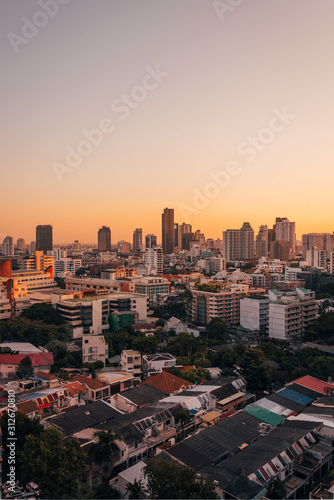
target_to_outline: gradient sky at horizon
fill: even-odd
[[[0,230],[0,242],[8,235],[34,241],[36,224],[53,224],[54,242],[96,242],[98,227],[110,225],[114,244],[121,239],[131,241],[134,228],[142,226],[144,234],[155,233],[161,240],[161,213],[165,207],[175,208],[175,222],[190,222],[194,229],[201,229],[206,237],[221,238],[223,229],[239,227],[248,220],[256,232],[261,224],[273,225],[276,215],[296,222],[297,237],[306,232],[333,232],[334,179],[332,138],[334,109],[333,21],[334,4],[333,0],[244,0],[220,18],[211,0],[70,0],[25,43],[20,43],[15,51],[7,34],[14,33],[21,36],[25,18],[31,21],[43,5],[56,0],[3,0],[0,5],[1,47],[2,124],[1,145],[3,164],[1,179],[2,220]],[[81,130],[95,129],[103,118],[109,118],[116,128],[72,171],[64,173],[61,183],[52,168],[53,162],[65,163],[66,147],[75,148],[85,138]],[[168,74],[124,120],[110,108],[111,103],[141,84],[148,67],[158,67]],[[270,124],[276,109],[296,116],[251,160],[237,148]],[[195,193],[203,192],[211,181],[210,173],[225,170],[230,161],[237,161],[242,171],[199,208],[193,204]],[[195,209],[187,219],[184,206],[190,212]]]

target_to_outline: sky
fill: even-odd
[[[0,77],[1,89],[2,128],[0,137],[2,156],[0,242],[8,235],[33,241],[37,224],[53,224],[54,243],[96,241],[99,226],[110,226],[113,243],[123,239],[130,242],[135,227],[143,227],[143,234],[154,233],[161,239],[161,214],[164,208],[175,208],[175,222],[186,222],[213,238],[222,237],[222,230],[241,228],[243,221],[249,221],[256,233],[261,223],[272,227],[276,217],[287,217],[296,223],[297,236],[307,232],[333,232],[334,180],[333,160],[334,72],[333,57],[334,35],[334,1],[327,0],[161,0],[1,0],[0,11],[2,73]]]

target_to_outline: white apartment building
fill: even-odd
[[[157,294],[168,294],[170,291],[170,284],[167,278],[159,277],[143,277],[139,278],[133,277],[132,282],[134,286],[134,292],[144,294],[149,296],[150,305],[152,305]]]
[[[268,333],[269,319],[269,298],[262,296],[260,297],[254,297],[250,298],[246,297],[240,300],[240,325],[245,328],[263,333],[264,335]]]
[[[78,269],[82,267],[82,263],[81,259],[61,258],[63,259],[55,260],[54,263],[54,277],[64,277],[66,273],[68,273],[75,274]]]
[[[14,254],[14,246],[13,237],[9,236],[6,236],[3,241],[2,244],[2,254],[6,256],[13,256]]]
[[[128,313],[140,321],[144,321],[147,319],[148,303],[148,298],[146,295],[134,293],[118,293],[103,295],[93,295],[94,292],[82,292],[72,293],[58,291],[52,294],[52,304],[63,318],[73,327],[73,338],[79,338],[86,334],[93,334],[98,335],[109,329],[109,315],[113,313],[118,313],[123,314]]]
[[[58,285],[53,279],[53,275],[49,272],[44,272],[43,270],[37,271],[34,270],[30,271],[13,271],[12,276],[18,283],[26,285],[28,292],[31,291],[54,288]]]
[[[308,266],[322,269],[327,270],[327,251],[325,250],[321,250],[316,247],[313,247],[309,250],[307,250],[306,255],[306,261]]]
[[[82,355],[83,363],[93,363],[97,361],[101,361],[105,364],[108,357],[108,345],[105,340],[103,335],[84,335],[82,339]]]
[[[145,255],[145,265],[147,266],[147,270],[148,274],[155,275],[162,275],[163,273],[163,249],[160,247],[155,247],[151,248],[146,248]]]
[[[75,291],[90,290],[94,290],[98,294],[106,294],[116,292],[121,292],[123,287],[121,281],[115,281],[108,279],[90,278],[70,277],[66,277],[65,282],[66,290]],[[131,292],[131,283],[129,283],[130,290]]]
[[[316,320],[318,308],[315,299],[315,292],[301,288],[297,288],[295,292],[282,292],[275,290],[269,290],[269,297],[270,302],[269,307],[269,337],[279,340],[294,343],[302,340],[302,335],[305,331],[306,326]]]
[[[146,377],[153,373],[161,373],[163,370],[163,368],[176,366],[176,357],[168,353],[159,353],[161,354],[144,355],[142,358],[143,364],[143,368],[144,376]]]
[[[131,350],[123,350],[121,353],[121,363],[122,371],[127,372],[133,374],[135,380],[141,380],[141,376],[142,372],[141,367],[141,355],[139,351]]]

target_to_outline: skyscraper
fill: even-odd
[[[99,229],[98,234],[98,250],[102,252],[107,251],[111,251],[111,232],[110,227],[105,226],[101,226],[103,227]]]
[[[18,238],[17,241],[17,247],[19,251],[24,251],[25,249],[25,240],[22,238]]]
[[[268,252],[268,229],[267,225],[261,225],[259,229],[259,231],[256,237],[256,258],[258,259],[261,257],[266,257]]]
[[[276,222],[274,226],[275,236],[275,241],[282,241],[289,242],[290,249],[293,253],[295,250],[296,239],[295,230],[295,222],[290,222],[287,218],[283,218],[277,217]]]
[[[47,254],[48,251],[52,251],[53,242],[52,231],[52,226],[50,225],[38,225],[36,228],[36,251],[43,251],[44,254]]]
[[[133,244],[132,251],[136,253],[141,251],[142,243],[142,228],[136,228],[134,232],[133,233]]]
[[[244,222],[242,228],[238,230],[229,229],[223,232],[223,251],[226,261],[242,260],[245,259],[245,260],[254,258],[254,232],[252,228],[248,222]]]
[[[13,237],[9,236],[6,236],[2,244],[2,254],[6,256],[10,256],[14,255],[14,250]]]
[[[162,240],[163,254],[170,254],[174,252],[174,209],[165,208],[162,217]]]
[[[156,235],[152,234],[147,234],[145,238],[145,247],[148,248],[153,248],[157,246],[157,240]]]

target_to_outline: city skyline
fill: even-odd
[[[1,183],[9,188],[2,192],[2,206],[12,206],[0,228],[1,241],[9,234],[33,240],[33,228],[39,224],[51,224],[55,229],[54,241],[95,241],[96,225],[105,224],[112,227],[112,240],[130,239],[134,228],[143,226],[143,232],[160,234],[160,209],[165,206],[174,207],[176,221],[190,223],[212,237],[218,237],[223,230],[238,227],[247,218],[254,229],[282,214],[297,222],[297,236],[310,231],[331,232],[333,207],[332,187],[334,179],[331,155],[334,69],[330,64],[334,35],[331,24],[334,13],[334,3],[325,1],[315,8],[313,0],[238,2],[224,13],[217,6],[219,2],[192,1],[159,3],[152,0],[99,2],[62,2],[55,16],[45,14],[47,25],[28,29],[28,23],[41,18],[43,1],[19,0],[0,4],[0,25],[5,36],[0,50],[5,71],[2,76],[4,125],[1,138],[4,166]],[[15,205],[11,202],[15,189]]]

